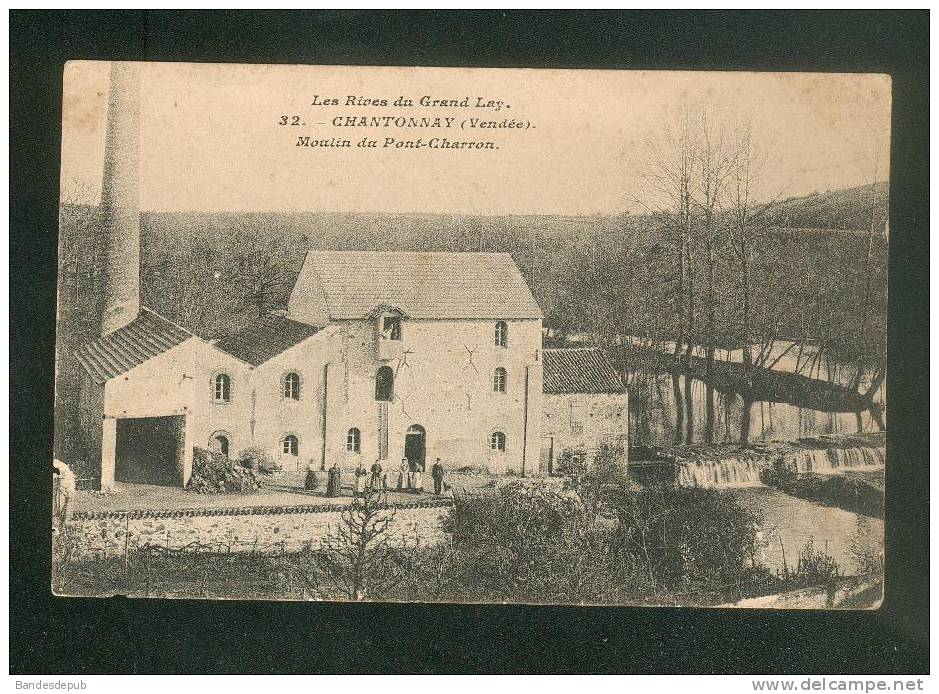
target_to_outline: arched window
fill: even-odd
[[[346,447],[348,452],[359,453],[360,449],[361,434],[359,428],[353,428],[348,429]]]
[[[298,456],[298,440],[296,436],[291,434],[284,437],[282,441],[282,451],[285,455]]]
[[[379,401],[389,401],[393,400],[394,392],[394,372],[390,366],[383,366],[378,369],[376,374],[375,395],[375,399]]]
[[[300,400],[300,388],[301,382],[299,374],[293,372],[285,374],[283,381],[283,398],[289,400]]]
[[[506,321],[498,321],[495,326],[495,345],[501,347],[507,347],[508,333],[508,327]]]
[[[209,444],[209,448],[227,457],[229,455],[230,445],[230,439],[228,433],[220,431],[214,433],[210,439]]]
[[[503,432],[498,431],[491,433],[490,442],[490,450],[504,452],[506,449],[506,436]]]
[[[217,402],[230,402],[231,390],[230,378],[227,374],[222,373],[215,375],[214,384],[214,400]]]
[[[501,393],[505,393],[507,388],[507,372],[505,368],[499,367],[495,369],[493,376],[493,391]]]

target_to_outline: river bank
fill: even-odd
[[[874,518],[883,519],[885,499],[884,490],[884,473],[882,469],[868,472],[862,471],[849,471],[839,475],[776,473],[771,472],[764,475],[764,482],[790,495],[825,505],[835,507]]]
[[[827,555],[838,567],[840,575],[868,574],[877,563],[883,552],[884,520],[793,496],[771,486],[727,490],[739,504],[758,516],[763,548],[756,560],[780,574],[796,570],[800,554],[810,543],[812,552]]]

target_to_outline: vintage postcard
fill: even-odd
[[[78,61],[66,64],[64,80],[58,307],[52,587],[57,595],[205,598],[866,609],[879,606],[883,594],[887,263],[891,85],[884,75],[838,74],[238,65]]]

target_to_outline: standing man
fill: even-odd
[[[439,496],[442,494],[444,473],[444,468],[439,457],[437,457],[432,468],[432,475],[435,494]]]
[[[382,466],[377,458],[370,469],[371,473],[370,486],[373,492],[379,491],[382,487]]]

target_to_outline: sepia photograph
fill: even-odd
[[[884,589],[887,356],[891,79],[883,74],[377,67],[70,61],[64,68],[58,259],[51,585],[57,596],[315,601],[349,601],[867,610],[880,607]]]

